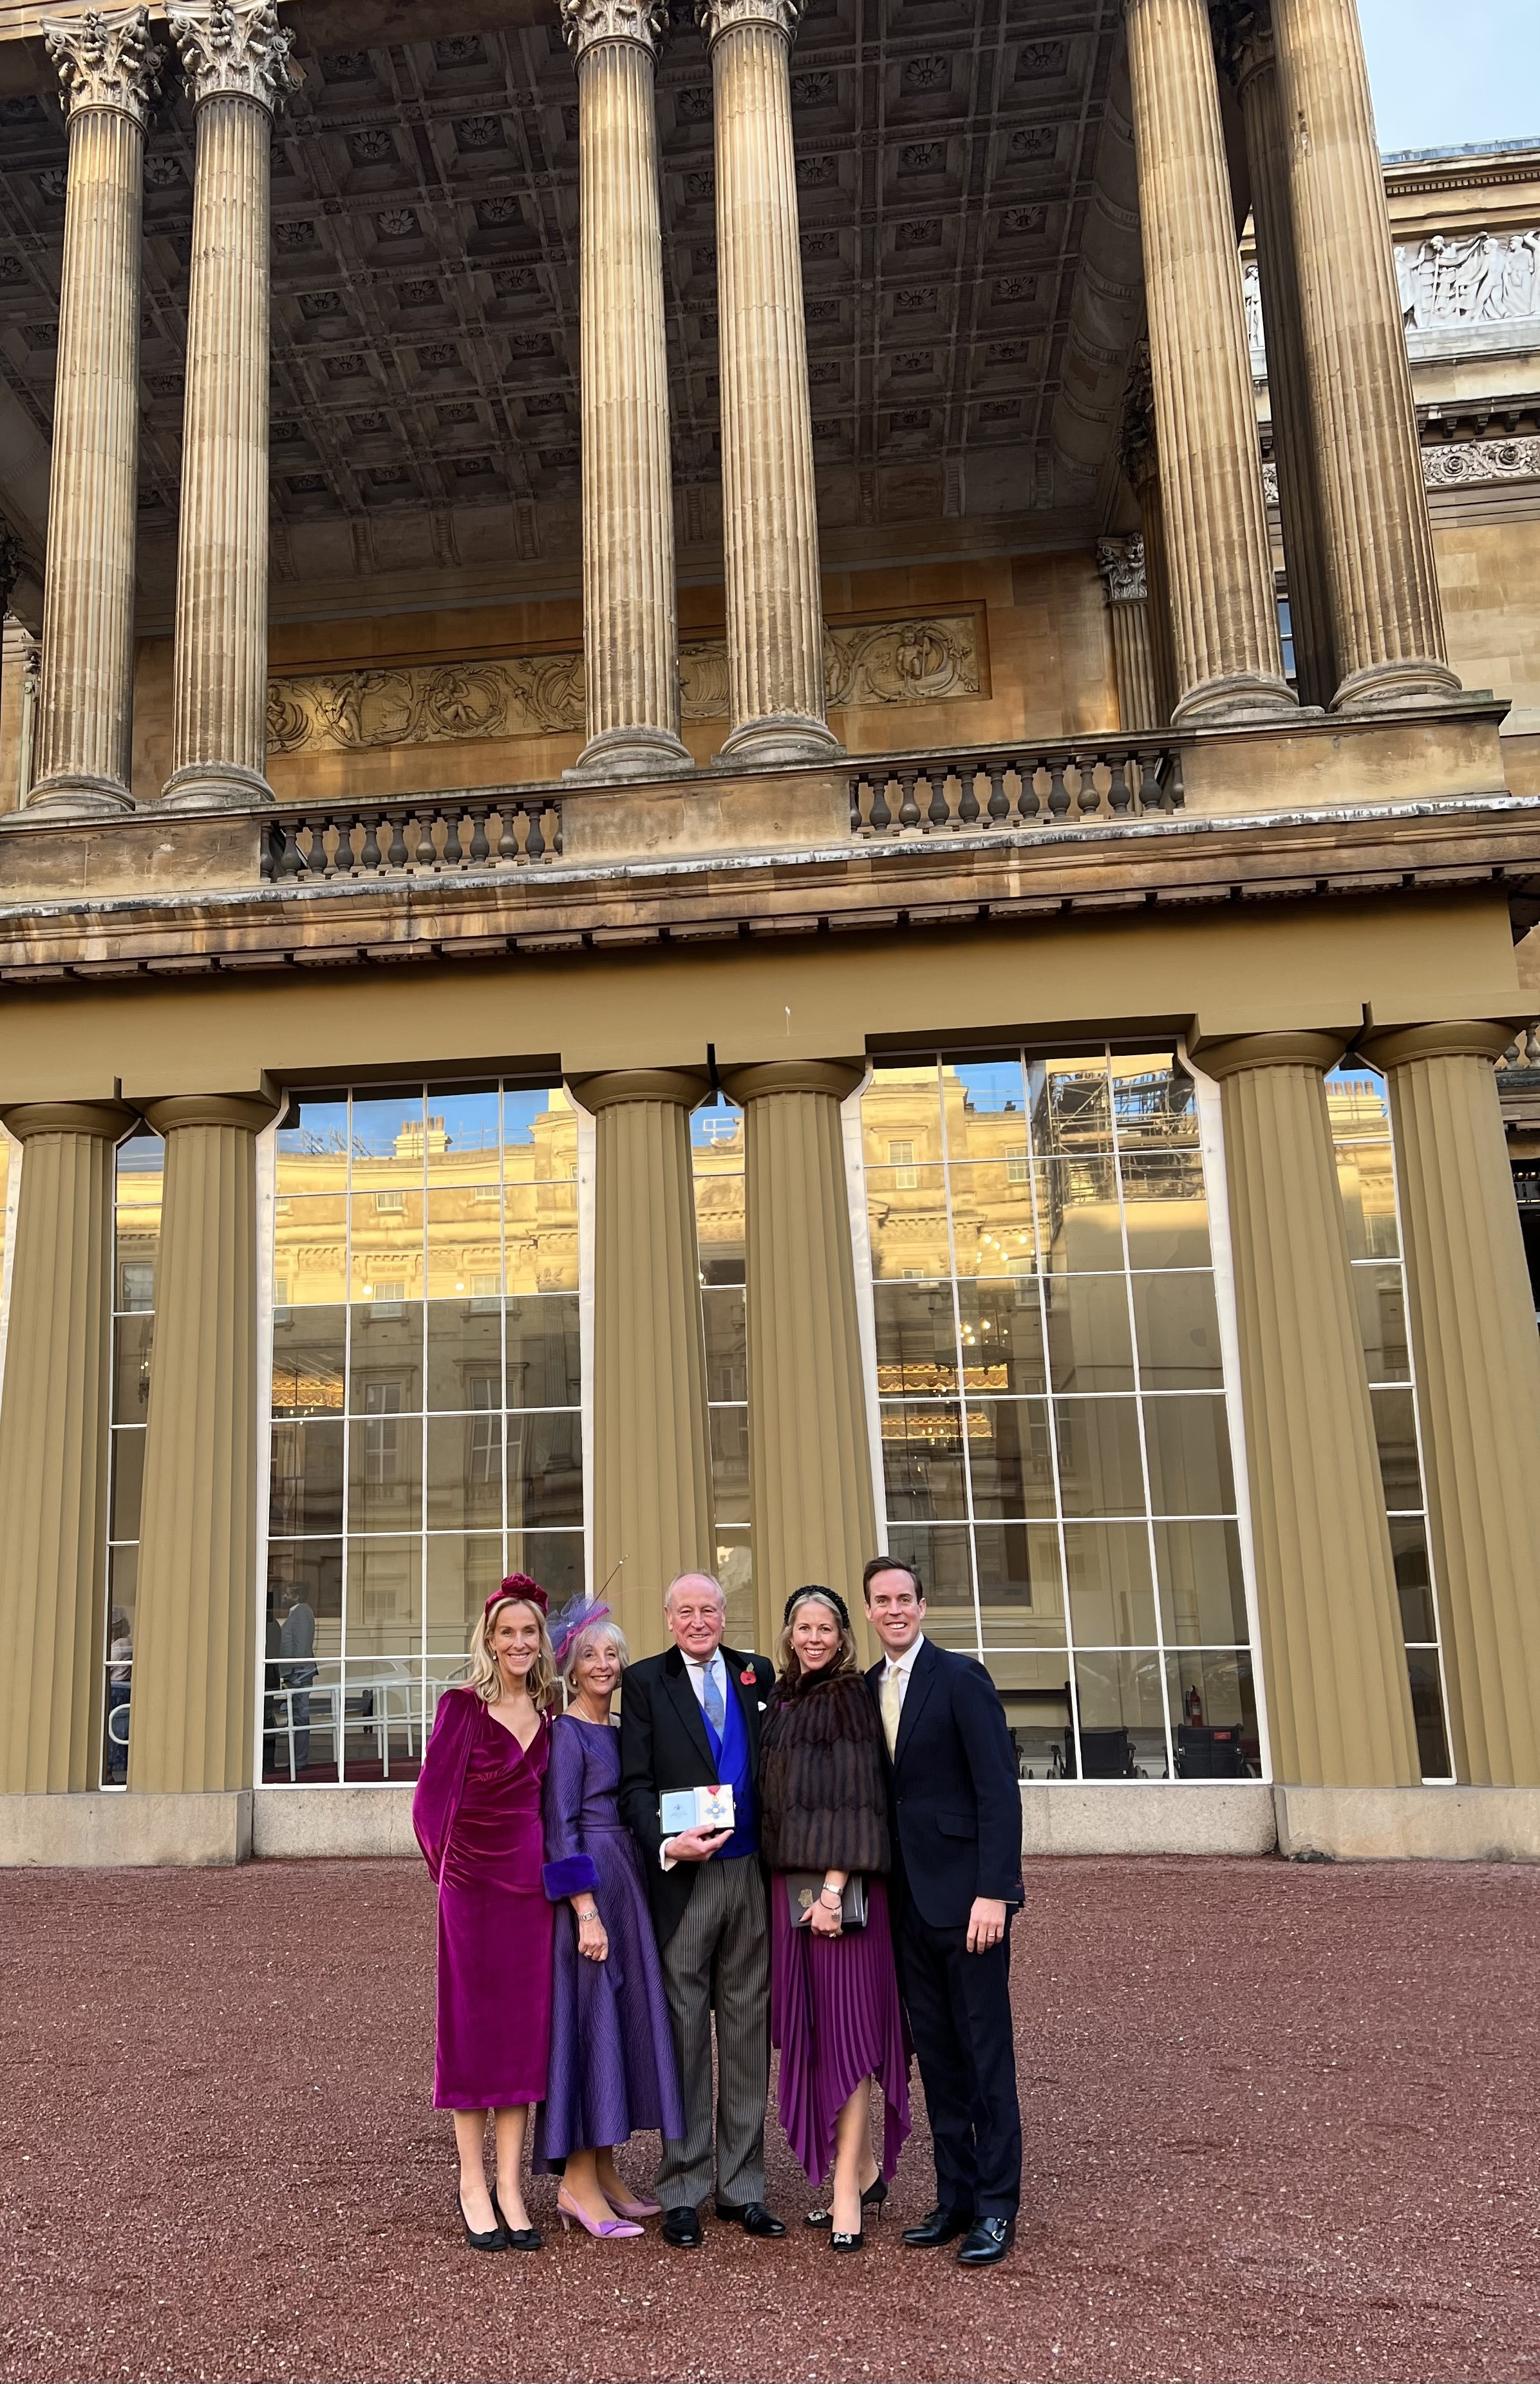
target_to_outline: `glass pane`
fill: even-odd
[[[152,1210],[158,1218],[163,1194],[165,1147],[161,1136],[144,1132],[130,1137],[118,1146],[115,1154],[117,1206],[120,1209]]]
[[[277,1136],[276,1187],[279,1195],[308,1194],[329,1190],[345,1191],[348,1173],[348,1111],[346,1099],[302,1099],[291,1102],[287,1117]]]
[[[114,1305],[119,1312],[144,1312],[154,1308],[164,1174],[164,1144],[158,1136],[141,1136],[118,1147],[116,1161],[116,1233]]]
[[[1421,1510],[1422,1504],[1422,1487],[1416,1436],[1414,1401],[1411,1390],[1376,1390],[1371,1393],[1381,1471],[1387,1510]]]
[[[1186,1652],[1167,1658],[1168,1690],[1176,1750],[1176,1776],[1186,1779],[1261,1777],[1261,1747],[1250,1659],[1248,1653]]]
[[[1035,1147],[1040,1154],[1084,1152],[1112,1148],[1112,1116],[1107,1062],[1103,1053],[1081,1058],[1050,1060],[1030,1065],[1027,1071],[1028,1092],[1032,1106]]]
[[[1019,1777],[1025,1780],[1060,1779],[1074,1770],[1068,1657],[1061,1651],[1038,1656],[987,1651],[985,1660],[1001,1695],[1008,1726],[1016,1752]]]
[[[469,1183],[450,1188],[437,1176],[427,1198],[428,1291],[428,1299],[497,1296],[502,1268],[502,1194],[497,1182]]]
[[[1370,1384],[1410,1383],[1411,1372],[1402,1273],[1399,1265],[1358,1265],[1352,1269],[1352,1281]]]
[[[1062,1508],[1066,1515],[1116,1516],[1143,1513],[1145,1502],[1143,1474],[1140,1462],[1136,1406],[1133,1398],[1062,1398],[1055,1403]]]
[[[1080,1711],[1080,1768],[1086,1779],[1165,1778],[1168,1769],[1159,1658],[1154,1653],[1138,1655],[1100,1652],[1075,1656],[1074,1668]]]
[[[957,1286],[962,1333],[964,1385],[969,1392],[996,1390],[1022,1395],[1044,1392],[1047,1387],[1038,1283],[1035,1278],[1022,1276],[1011,1282],[973,1281]]]
[[[958,1369],[951,1285],[944,1282],[875,1283],[874,1292],[878,1390],[885,1396],[929,1397],[956,1391]]]
[[[350,1316],[351,1370],[350,1396],[353,1413],[413,1412],[422,1407],[424,1309],[416,1302],[385,1302],[354,1309]]]
[[[1082,1277],[1055,1273],[1046,1277],[1043,1285],[1053,1388],[1068,1392],[1130,1391],[1135,1387],[1127,1285],[1121,1273]]]
[[[1360,1064],[1331,1071],[1324,1080],[1333,1136],[1340,1141],[1365,1140],[1388,1141],[1391,1125],[1385,1077]]]
[[[748,1413],[745,1406],[713,1407],[709,1416],[714,1506],[719,1523],[747,1525],[750,1521],[749,1447]]]
[[[745,1294],[738,1287],[702,1290],[702,1303],[708,1401],[718,1403],[745,1402],[748,1397]]]
[[[1223,1365],[1213,1277],[1205,1272],[1134,1275],[1132,1285],[1141,1384],[1146,1390],[1182,1390],[1223,1387]]]
[[[980,1524],[975,1533],[982,1628],[986,1647],[1062,1646],[1065,1641],[1062,1583],[1058,1533],[1054,1524]]]
[[[143,1484],[145,1434],[143,1427],[117,1428],[111,1434],[111,1479],[109,1510],[109,1537],[113,1540],[138,1540]]]
[[[953,1232],[957,1271],[961,1276],[1004,1276],[1034,1273],[1037,1270],[1034,1193],[1031,1173],[1024,1160],[1018,1173],[1005,1161],[994,1165],[953,1165],[950,1170]]]
[[[1178,1064],[1172,1051],[1147,1054],[1113,1054],[1110,1064],[1118,1141],[1124,1154],[1144,1146],[1197,1145],[1198,1124],[1194,1081]]]
[[[950,1275],[950,1248],[947,1222],[944,1172],[939,1166],[916,1165],[867,1169],[866,1186],[872,1267],[875,1279],[933,1279]]]
[[[285,1542],[274,1537],[268,1545],[265,1653],[269,1659],[278,1660],[281,1656],[280,1635],[285,1616],[302,1602],[310,1609],[315,1628],[315,1653],[317,1659],[330,1659],[340,1653],[343,1546],[342,1538]]]
[[[1186,1153],[1124,1151],[1120,1161],[1130,1265],[1136,1272],[1184,1268],[1208,1268],[1211,1262],[1207,1196],[1200,1155],[1196,1150]]]
[[[577,1290],[578,1267],[577,1188],[575,1181],[537,1179],[515,1184],[510,1178],[504,1190],[504,1278],[506,1292],[515,1295]]]
[[[364,1188],[421,1189],[425,1173],[425,1107],[420,1086],[395,1092],[354,1096],[352,1107],[352,1186],[354,1192]]]
[[[358,1303],[395,1304],[422,1298],[424,1200],[421,1191],[390,1187],[352,1195],[350,1201],[350,1299]]]
[[[880,1415],[888,1517],[892,1523],[965,1519],[966,1509],[962,1449],[962,1422],[959,1409],[950,1406],[885,1405]]]
[[[275,1205],[273,1293],[275,1309],[342,1303],[347,1298],[346,1252],[348,1204],[341,1189],[332,1195],[278,1196]]]
[[[1025,1084],[1019,1057],[1013,1056],[944,1065],[942,1074],[948,1154],[950,1161],[1000,1160],[1015,1147],[1025,1158],[1027,1140]]]
[[[1438,1637],[1425,1526],[1421,1518],[1397,1518],[1390,1522],[1390,1534],[1404,1640],[1409,1645],[1433,1643]]]
[[[741,1285],[745,1278],[744,1114],[723,1101],[691,1117],[692,1160],[699,1260],[702,1284],[718,1285]]]
[[[509,1407],[576,1407],[580,1403],[581,1383],[578,1301],[575,1293],[510,1299],[505,1316]]]
[[[581,1427],[578,1414],[525,1413],[509,1418],[507,1444],[507,1520],[510,1532],[581,1526],[583,1521],[583,1490]]]
[[[575,1166],[562,1163],[569,1135],[575,1150],[576,1114],[565,1088],[554,1086],[519,1090],[505,1086],[503,1095],[503,1136],[505,1154],[519,1149],[542,1153],[543,1172],[548,1177],[575,1173]]]
[[[135,1546],[110,1550],[108,1559],[109,1595],[103,1755],[101,1777],[105,1785],[122,1786],[127,1784],[138,1551]]]
[[[503,1576],[501,1532],[490,1535],[430,1534],[427,1541],[427,1645],[430,1655],[455,1655],[467,1650],[473,1622],[478,1620],[486,1602]]]
[[[745,1124],[743,1110],[719,1092],[709,1101],[689,1112],[689,1134],[693,1156],[692,1162],[697,1179],[718,1173],[722,1167],[741,1173],[744,1165]]]
[[[738,1647],[751,1646],[757,1634],[757,1621],[752,1594],[751,1538],[747,1528],[717,1525],[714,1571],[723,1587],[727,1604],[727,1642]]]
[[[416,1538],[349,1538],[346,1572],[346,1645],[349,1690],[354,1692],[373,1667],[369,1659],[386,1659],[379,1667],[383,1679],[393,1677],[390,1659],[408,1658],[417,1651],[421,1632],[422,1542]]]
[[[358,1531],[419,1531],[422,1524],[422,1423],[420,1418],[385,1410],[349,1424],[349,1533]]]
[[[1351,1259],[1358,1260],[1398,1257],[1399,1245],[1391,1147],[1388,1142],[1339,1145],[1336,1151],[1336,1167]]]
[[[457,1416],[430,1415],[427,1426],[428,1460],[427,1521],[429,1530],[500,1530],[503,1522],[503,1464],[504,1420],[501,1412],[481,1412]]]
[[[303,1416],[342,1411],[343,1406],[347,1312],[342,1306],[291,1309],[274,1315],[272,1401],[274,1416]]]
[[[938,1636],[938,1625],[947,1615],[966,1611],[969,1631],[973,1631],[974,1594],[968,1534],[965,1528],[913,1529],[900,1524],[889,1527],[886,1553],[917,1571],[923,1583],[928,1610],[925,1624],[926,1633]]]
[[[495,1295],[484,1298],[430,1301],[426,1305],[428,1406],[432,1409],[484,1412],[503,1408],[502,1298]]]
[[[274,1422],[271,1435],[269,1531],[274,1536],[340,1532],[342,1521],[342,1472],[343,1426],[340,1421]]]
[[[941,1127],[938,1069],[934,1062],[914,1066],[877,1067],[862,1099],[863,1157],[867,1167],[909,1166],[941,1158]]]
[[[466,1182],[499,1179],[501,1137],[498,1091],[495,1086],[458,1088],[451,1093],[429,1087],[427,1102],[427,1161],[429,1183]]]
[[[144,1423],[147,1415],[154,1323],[153,1313],[118,1317],[114,1325],[115,1361],[112,1417],[116,1423]]]
[[[1052,1455],[1046,1400],[988,1400],[968,1404],[966,1427],[975,1518],[1053,1517],[1054,1511]]]
[[[1451,1774],[1436,1652],[1430,1650],[1409,1651],[1407,1660],[1422,1773],[1424,1780],[1447,1780]]]
[[[546,1588],[553,1610],[557,1610],[585,1587],[584,1540],[581,1531],[557,1532],[517,1531],[509,1533],[505,1552],[508,1571],[524,1571]]]
[[[1043,1267],[1053,1271],[1078,1273],[1121,1271],[1124,1264],[1123,1228],[1112,1155],[1094,1149],[1074,1160],[1055,1160],[1042,1168],[1039,1176],[1039,1231]]]
[[[1149,1536],[1143,1521],[1136,1524],[1066,1524],[1064,1534],[1073,1633],[1078,1645],[1109,1647],[1151,1645],[1156,1639],[1154,1598],[1150,1579]]]
[[[1147,1397],[1143,1402],[1151,1507],[1156,1515],[1227,1515],[1236,1512],[1236,1501],[1225,1406],[1222,1397],[1171,1395]]]
[[[1153,1528],[1163,1632],[1167,1640],[1181,1645],[1245,1645],[1248,1633],[1238,1528],[1233,1521],[1158,1521]]]

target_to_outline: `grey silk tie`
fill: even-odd
[[[719,1740],[723,1736],[725,1726],[725,1706],[722,1692],[717,1681],[714,1659],[712,1664],[702,1671],[702,1705],[705,1715]]]

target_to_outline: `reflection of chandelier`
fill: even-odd
[[[887,1397],[916,1396],[945,1397],[957,1390],[957,1368],[950,1363],[907,1361],[877,1364],[878,1392]],[[963,1387],[976,1392],[1010,1390],[1008,1368],[1002,1361],[962,1366]]]
[[[884,1410],[881,1420],[881,1436],[884,1441],[912,1445],[924,1444],[935,1447],[957,1445],[961,1437],[955,1412],[942,1414],[890,1409]],[[970,1443],[993,1440],[992,1421],[985,1411],[968,1410],[965,1421],[967,1437]]]

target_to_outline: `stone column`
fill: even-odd
[[[1303,704],[1323,708],[1331,702],[1338,679],[1332,641],[1332,607],[1322,530],[1322,504],[1309,380],[1306,369],[1291,185],[1291,144],[1279,92],[1275,48],[1267,0],[1230,0],[1212,10],[1221,57],[1237,90],[1246,130],[1267,356],[1268,388],[1299,696]]]
[[[1304,1032],[1258,1035],[1196,1047],[1197,1066],[1221,1081],[1248,1461],[1264,1680],[1274,1778],[1288,1784],[1417,1785],[1421,1777],[1389,1536],[1323,1076],[1343,1053],[1342,1037]]]
[[[273,114],[294,81],[287,62],[291,36],[278,26],[276,0],[214,0],[203,8],[168,11],[195,111],[196,154],[174,657],[172,772],[162,799],[178,809],[205,811],[273,801],[265,777],[267,665],[270,146]]]
[[[1287,128],[1304,369],[1308,380],[1338,685],[1333,707],[1348,710],[1448,695],[1460,686],[1447,661],[1390,225],[1355,0],[1272,0],[1282,122]]]
[[[1150,631],[1145,540],[1141,534],[1124,538],[1099,540],[1097,548],[1097,565],[1106,588],[1122,727],[1126,733],[1156,726],[1161,718]]]
[[[673,775],[694,766],[681,740],[674,528],[654,98],[655,65],[667,20],[666,0],[560,0],[565,32],[576,56],[579,101],[581,438],[587,739],[577,774],[601,778]]]
[[[755,1592],[761,1647],[775,1645],[786,1597],[805,1582],[822,1582],[838,1590],[860,1618],[862,1566],[876,1550],[876,1517],[839,1103],[862,1082],[864,1063],[802,1061],[725,1070],[723,1086],[745,1110],[750,1454]]]
[[[46,559],[37,772],[27,806],[69,816],[130,810],[138,433],[143,159],[147,111],[157,92],[160,56],[151,43],[148,8],[140,5],[110,19],[97,10],[43,26],[48,53],[57,66],[68,112],[68,160]]]
[[[0,1793],[54,1793],[93,1788],[100,1778],[105,1623],[114,1145],[130,1124],[130,1112],[116,1103],[64,1103],[9,1109],[0,1114],[23,1150],[0,1426],[0,1506],[6,1549],[0,1566]]]
[[[1182,726],[1275,719],[1298,711],[1283,671],[1232,197],[1223,143],[1211,35],[1205,0],[1125,0],[1153,390],[1164,499],[1167,553],[1179,692],[1174,718]]]
[[[804,0],[697,0],[714,72],[722,467],[731,727],[721,759],[764,764],[815,760],[840,751],[826,724],[821,585],[789,85],[789,52]]]
[[[150,1101],[144,1117],[166,1140],[166,1174],[140,1536],[129,1784],[131,1791],[206,1792],[239,1790],[253,1784],[256,1605],[257,1416],[255,1137],[275,1113],[270,1100],[213,1095]]]
[[[570,1091],[596,1118],[594,1390],[594,1583],[615,1579],[607,1595],[637,1656],[668,1645],[662,1617],[662,1594],[677,1572],[696,1568],[714,1571],[715,1552],[702,1318],[689,1126],[689,1113],[711,1090],[705,1071],[653,1068],[576,1078]]]
[[[1432,1540],[1458,1779],[1480,1785],[1540,1785],[1540,1340],[1492,1067],[1512,1029],[1482,1022],[1385,1030],[1360,1037],[1359,1049],[1387,1076],[1393,1121]]]
[[[1169,726],[1175,706],[1177,689],[1164,514],[1148,347],[1142,339],[1136,349],[1124,406],[1122,440],[1124,471],[1140,509],[1147,589],[1146,609],[1155,699],[1151,726]]]

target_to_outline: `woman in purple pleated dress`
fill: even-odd
[[[761,1742],[759,1785],[763,1852],[771,1870],[771,2032],[779,2052],[778,2108],[786,2138],[814,2186],[834,2167],[831,2206],[810,2213],[808,2224],[830,2228],[830,2249],[849,2253],[862,2248],[863,2211],[882,2205],[909,2128],[909,2046],[897,1980],[884,1876],[891,1865],[878,1709],[859,1670],[848,1609],[837,1592],[809,1584],[788,1599],[777,1655],[777,1684]],[[866,1923],[847,1929],[843,1918],[846,1884],[858,1873],[865,1884]],[[871,2090],[880,2084],[886,2107],[881,2163],[873,2148]],[[792,1918],[792,1893],[806,1918]]]
[[[636,1840],[618,1814],[619,1746],[610,1710],[627,1657],[626,1639],[602,1607],[578,1603],[553,1632],[569,1705],[553,1724],[545,1796],[546,1893],[570,1908],[556,1915],[549,2089],[537,2117],[533,2167],[564,2170],[557,2205],[564,2220],[603,2239],[639,2235],[640,2220],[658,2214],[658,2204],[632,2196],[615,2167],[615,2152],[639,2129],[680,2138],[686,2130],[668,2008]]]
[[[438,1889],[438,1980],[434,2107],[453,2111],[460,2170],[460,2208],[468,2247],[479,2251],[540,2248],[524,2202],[521,2170],[528,2109],[545,2094],[551,2023],[552,1909],[542,1889],[542,1798],[551,1732],[544,1710],[555,1689],[554,1661],[546,1626],[547,1594],[527,1576],[515,1573],[489,1599],[471,1636],[471,1682],[441,1695],[414,1800],[414,1828]],[[495,2115],[496,2185],[489,2195],[484,2166],[486,2113]]]

